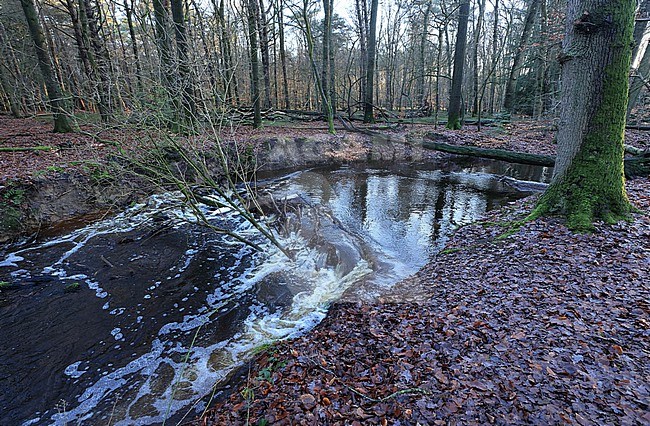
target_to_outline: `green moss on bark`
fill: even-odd
[[[568,228],[580,231],[587,231],[593,229],[593,221],[600,219],[610,223],[629,218],[632,209],[625,191],[624,162],[624,138],[628,85],[628,75],[631,53],[632,27],[634,11],[634,2],[626,1],[611,1],[608,6],[608,15],[613,17],[613,24],[619,29],[611,49],[617,50],[610,55],[611,61],[605,66],[602,93],[602,98],[594,100],[599,103],[589,123],[587,132],[583,139],[578,153],[565,173],[554,181],[540,199],[531,216],[532,219],[544,215],[557,214],[566,216]]]
[[[448,122],[446,127],[449,129],[454,130],[460,130],[462,127],[460,117],[459,117],[455,114],[450,113],[449,115]]]

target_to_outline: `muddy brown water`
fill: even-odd
[[[228,386],[227,375],[264,343],[305,333],[325,316],[328,305],[338,300],[373,300],[394,283],[418,270],[440,249],[456,227],[474,221],[486,211],[525,195],[499,179],[504,175],[527,181],[546,181],[550,175],[549,169],[500,163],[457,160],[424,167],[395,166],[387,169],[365,165],[337,168],[321,168],[261,178],[261,193],[271,194],[279,205],[292,206],[275,225],[280,241],[297,255],[292,263],[233,212],[204,210],[216,223],[236,229],[265,248],[261,253],[196,225],[176,194],[160,194],[118,216],[33,243],[0,248],[0,280],[11,284],[0,292],[0,424],[107,424],[118,425],[176,423],[181,419],[201,412],[211,395],[217,395]]]

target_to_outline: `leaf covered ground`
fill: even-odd
[[[555,218],[528,223],[511,236],[503,237],[508,225],[531,207],[530,198],[488,215],[484,221],[459,229],[445,250],[416,275],[397,285],[392,293],[376,304],[345,303],[333,306],[327,318],[313,332],[294,340],[280,343],[252,363],[248,380],[198,422],[202,424],[291,424],[295,425],[358,424],[517,424],[640,425],[650,423],[650,217],[637,212],[633,222],[611,226],[599,224],[593,234],[574,234]],[[650,182],[646,177],[627,184],[631,200],[641,211],[650,212]]]

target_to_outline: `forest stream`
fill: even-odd
[[[505,175],[521,181],[547,181],[551,172],[546,168],[481,161],[456,160],[420,168],[401,166],[380,169],[368,165],[315,169],[259,178],[260,199],[272,199],[283,212],[274,223],[281,243],[296,256],[293,262],[232,211],[204,206],[204,213],[215,223],[235,230],[264,248],[261,252],[199,226],[176,193],[159,194],[115,216],[72,231],[33,242],[0,247],[0,280],[11,284],[9,289],[0,291],[0,411],[6,424],[103,424],[120,425],[173,424],[201,413],[210,399],[228,386],[228,374],[268,342],[305,333],[325,317],[329,305],[338,300],[373,300],[398,281],[418,271],[442,246],[457,227],[474,221],[488,211],[528,194],[515,189],[500,177]]]

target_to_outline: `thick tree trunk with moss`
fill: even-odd
[[[567,225],[572,229],[587,230],[592,228],[592,222],[597,219],[613,222],[628,216],[631,208],[625,192],[623,166],[625,121],[635,4],[635,0],[570,0],[568,4],[566,35],[563,45],[562,64],[562,102],[561,119],[557,136],[558,154],[552,183],[539,201],[533,215],[561,214],[567,218]]]
[[[468,1],[463,1],[460,5],[459,9],[458,28],[455,48],[453,73],[448,115],[447,128],[457,130],[461,128],[462,87],[464,70],[465,55],[467,40],[467,29],[470,5]]]
[[[62,133],[71,132],[73,129],[68,119],[62,90],[54,74],[43,31],[39,22],[38,15],[33,0],[21,0],[21,4],[24,12],[31,36],[34,43],[39,66],[47,89],[49,101],[54,117],[54,132]]]

